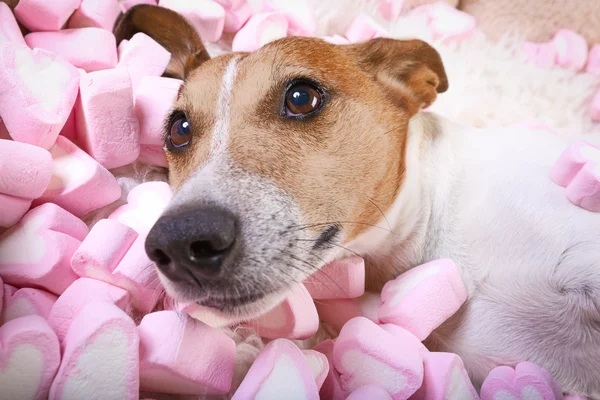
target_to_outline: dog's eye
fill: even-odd
[[[187,145],[191,139],[191,126],[189,122],[185,116],[180,116],[171,123],[169,131],[169,139],[172,145],[177,148],[180,148]]]
[[[294,85],[287,91],[285,101],[286,116],[300,116],[308,114],[316,110],[321,105],[321,95],[318,89],[312,85],[307,83],[300,83]]]

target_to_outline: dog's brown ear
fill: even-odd
[[[167,8],[144,4],[140,4],[131,8],[117,19],[114,29],[117,44],[126,39],[130,39],[136,33],[141,32],[149,36],[171,53],[171,59],[163,76],[184,79],[203,62],[207,61],[210,57],[195,29],[183,16]]]
[[[432,104],[438,93],[445,92],[448,88],[448,81],[441,58],[437,51],[427,43],[420,40],[400,40],[379,38],[362,43],[349,46],[362,69],[369,73],[390,92],[393,98],[405,104],[412,104],[415,112]]]

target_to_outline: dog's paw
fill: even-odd
[[[589,211],[600,212],[600,148],[584,141],[578,141],[571,145],[559,158],[552,169],[550,176],[555,183],[566,188],[565,193],[567,198],[574,204]]]
[[[550,375],[546,370],[532,363],[527,362],[523,362],[516,365],[514,369],[507,366],[501,366],[493,369],[483,383],[481,390],[481,400],[562,400],[563,396]]]

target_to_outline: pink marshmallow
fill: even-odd
[[[138,328],[140,340],[140,380],[141,390],[153,392],[198,395],[212,395],[225,394],[230,390],[235,366],[236,345],[234,341],[223,333],[200,322],[172,311],[161,311],[147,314],[142,320]]]
[[[77,277],[70,267],[70,261],[71,257],[87,233],[87,226],[81,220],[54,204],[48,203],[37,207],[28,212],[20,222],[11,228],[0,237],[0,273],[5,283],[16,286],[23,286],[41,288],[56,294],[62,293]]]
[[[110,399],[139,399],[139,338],[134,321],[115,305],[107,302],[93,302],[84,307],[72,323],[63,343],[63,359],[50,390],[49,400],[70,399],[88,399],[100,397]]]
[[[79,7],[81,0],[60,0],[56,1],[38,0],[20,0],[14,10],[15,15],[20,22],[31,31],[58,31],[63,27],[73,12]]]
[[[422,341],[434,330],[439,326],[459,309],[466,299],[467,293],[458,270],[453,261],[442,259],[427,263],[412,269],[385,285],[381,294],[382,304],[379,310],[379,317],[382,322],[395,324],[411,332]]]
[[[385,37],[389,36],[386,30],[378,24],[371,18],[364,14],[361,14],[357,17],[356,17],[347,29],[344,36],[352,43],[358,43],[367,41],[379,37]]]
[[[252,16],[242,28],[238,31],[233,40],[232,45],[232,51],[237,52],[250,52],[254,51],[268,43],[281,38],[286,37],[288,28],[288,21],[283,13],[276,13],[263,13]]]
[[[317,301],[316,306],[321,321],[325,322],[336,331],[339,332],[347,321],[359,316],[363,316],[376,323],[380,323],[378,312],[381,305],[381,298],[379,294],[373,293],[366,293],[362,296],[354,299],[341,299]]]
[[[159,44],[146,34],[140,32],[135,34],[130,40],[125,40],[120,43],[118,49],[119,62],[117,67],[126,69],[129,73],[131,78],[133,93],[135,93],[143,77],[148,75],[153,76],[161,76],[170,62],[171,54]]]
[[[31,315],[12,320],[0,327],[0,396],[4,399],[25,399],[44,400],[48,399],[48,393],[52,382],[61,361],[60,347],[55,334],[42,317],[35,315]]]
[[[322,353],[318,351],[312,350],[302,350],[310,368],[316,383],[318,391],[321,389],[323,384],[328,376],[329,370],[329,362],[327,356]]]
[[[447,41],[460,41],[470,36],[475,31],[476,23],[474,17],[451,6],[447,3],[443,1],[438,2],[417,7],[410,12],[410,15],[419,15],[425,18],[428,25],[435,39],[441,39]]]
[[[79,278],[65,290],[53,305],[47,318],[50,325],[55,331],[60,342],[63,342],[72,323],[86,305],[96,301],[109,302],[114,304],[122,310],[127,311],[129,296],[128,292],[120,288],[98,280],[86,278]]]
[[[18,44],[24,45],[26,44],[20,29],[12,11],[6,3],[0,2],[0,45],[3,43],[8,41],[15,42]]]
[[[268,312],[248,324],[254,326],[260,336],[266,338],[273,339],[277,338],[298,339],[306,339],[314,334],[318,330],[319,324],[319,317],[316,309],[311,297],[304,285],[299,284],[292,287],[288,296],[283,302]]]
[[[327,358],[329,366],[327,375],[320,388],[319,394],[322,399],[339,400],[344,400],[345,398],[343,391],[341,387],[339,372],[334,368],[333,357],[334,340],[328,339],[321,342],[317,345],[313,347],[313,350],[321,353]]]
[[[361,400],[365,399],[374,400],[392,400],[392,398],[386,390],[379,386],[371,384],[366,385],[362,386],[351,393],[345,400]]]
[[[590,112],[592,121],[599,122],[600,122],[600,90],[598,90],[593,98],[591,103],[590,106]]]
[[[327,264],[308,278],[303,282],[312,298],[320,300],[322,299],[355,298],[364,295],[365,275],[364,259],[357,257],[350,257],[345,259],[340,260]]]
[[[64,137],[59,136],[55,144],[50,150],[53,160],[51,181],[43,195],[35,201],[33,205],[49,202],[55,203],[70,212],[79,217],[85,216],[90,212],[107,205],[119,199],[121,194],[121,188],[112,174],[82,150]]]
[[[351,44],[350,43],[350,41],[344,37],[339,35],[333,35],[331,36],[326,36],[322,37],[322,39],[332,44],[341,45]]]
[[[119,1],[115,0],[83,0],[78,8],[71,17],[68,22],[68,28],[74,28],[95,27],[104,29],[108,31],[112,31],[116,20],[120,13]]]
[[[2,318],[1,320],[3,324],[11,320],[30,315],[38,315],[45,319],[47,319],[51,309],[58,297],[42,290],[27,288],[17,289],[8,285],[4,285],[3,305]]]
[[[560,29],[555,35],[552,41],[556,48],[557,52],[557,64],[564,68],[572,69],[576,71],[582,70],[586,64],[588,53],[588,48],[586,39],[582,36],[575,32],[567,29]]]
[[[163,127],[165,118],[176,100],[183,81],[169,78],[150,76],[146,76],[141,79],[140,84],[135,94],[135,113],[140,125],[140,143],[144,145],[155,145],[162,146],[163,142]]]
[[[588,59],[586,66],[586,72],[594,74],[600,76],[600,43],[592,47],[589,52]]]
[[[31,200],[12,196],[0,193],[0,204],[2,204],[2,211],[0,214],[0,228],[9,228],[16,224],[28,211],[31,205]]]
[[[288,21],[288,34],[291,36],[311,36],[315,34],[317,28],[316,23],[316,16],[312,7],[308,2],[299,2],[296,0],[266,0],[264,7],[264,12],[276,12],[284,14]]]
[[[23,142],[46,148],[50,148],[64,125],[75,103],[80,78],[77,69],[57,55],[40,49],[31,50],[27,47],[19,44],[7,43],[0,47],[0,114],[12,138],[16,141]]]
[[[415,400],[441,400],[450,399],[473,400],[480,399],[470,380],[467,372],[462,361],[458,355],[450,353],[432,352],[427,352],[423,354],[424,364],[424,379],[422,385],[411,398]]]
[[[145,145],[141,144],[140,147],[140,154],[137,161],[145,164],[152,165],[160,167],[168,167],[168,164],[163,146],[157,145]]]
[[[81,68],[87,72],[105,69],[114,68],[117,64],[117,54],[115,38],[112,32],[103,29],[91,27],[92,28],[69,29],[53,32],[34,32],[25,36],[25,41],[30,48],[40,48],[58,54],[76,67]]]
[[[421,354],[422,344],[415,338],[408,334],[401,340],[395,335],[388,332],[371,321],[363,317],[358,317],[351,320],[344,326],[335,342],[333,352],[335,369],[341,373],[340,381],[343,391],[348,395],[362,386],[368,384],[375,384],[385,389],[394,400],[406,399],[411,395],[421,386],[423,378],[423,360]]]
[[[300,349],[293,343],[285,339],[276,339],[265,346],[255,360],[243,381],[233,396],[231,400],[250,400],[258,398],[267,399],[284,398],[307,399],[319,399],[318,389],[307,361]]]
[[[577,395],[571,394],[570,395],[566,395],[564,396],[564,400],[591,400],[586,397],[581,395]]]
[[[46,150],[42,148],[28,144],[7,140],[0,139],[0,192],[9,195],[28,199],[32,199],[40,197],[48,185],[52,174],[52,161],[50,153]]]
[[[76,108],[73,108],[65,124],[59,134],[65,137],[73,142],[77,142],[77,128],[75,120]]]
[[[567,187],[565,191],[566,197],[574,204],[589,211],[596,212],[600,212],[600,164],[587,163],[574,178]]]
[[[552,67],[556,65],[557,51],[556,46],[552,43],[540,43],[524,42],[524,51],[526,60],[533,62],[537,66],[541,68],[547,68]]]
[[[533,398],[543,400],[562,400],[563,396],[550,375],[546,370],[536,365],[529,362],[522,362],[516,365],[515,369],[507,366],[501,366],[493,369],[483,383],[481,390],[481,400],[495,400],[499,394],[508,399],[526,399]]]
[[[116,168],[133,162],[139,156],[139,126],[134,112],[133,93],[131,79],[126,69],[117,68],[113,69],[98,71],[82,75],[80,89],[80,94],[77,102],[76,121],[79,138],[83,148],[104,167],[108,169]]]
[[[250,18],[253,14],[253,9],[251,5],[245,1],[242,2],[237,5],[228,7],[222,4],[226,2],[222,2],[216,1],[219,3],[225,8],[224,32],[236,32],[240,30],[243,26]]]
[[[397,20],[400,16],[402,12],[404,5],[404,0],[375,0],[379,5],[379,11],[385,20],[393,22]]]
[[[124,13],[130,9],[132,7],[136,5],[141,4],[157,5],[157,0],[119,0],[118,3],[122,12]]]
[[[552,180],[560,186],[565,187],[569,185],[569,184],[586,164],[591,161],[600,163],[600,148],[586,141],[577,141],[569,146],[561,155],[552,168],[550,174]]]
[[[186,18],[189,23],[195,28],[203,41],[211,42],[215,42],[219,40],[223,32],[225,17],[225,9],[219,4],[211,0],[196,0],[192,2],[185,0],[160,0],[159,5],[177,12]]]
[[[119,207],[110,214],[109,218],[116,220],[132,228],[140,234],[147,234],[160,216],[172,197],[172,192],[170,187],[166,182],[154,181],[144,183],[139,185],[130,191],[127,198],[128,204]]]

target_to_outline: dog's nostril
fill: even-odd
[[[165,253],[161,250],[156,248],[153,252],[154,259],[157,264],[163,265],[167,265],[171,263],[171,258]]]
[[[204,259],[213,257],[219,255],[227,250],[229,246],[219,246],[217,242],[206,240],[201,241],[196,241],[190,244],[190,254],[191,258],[197,261]]]

